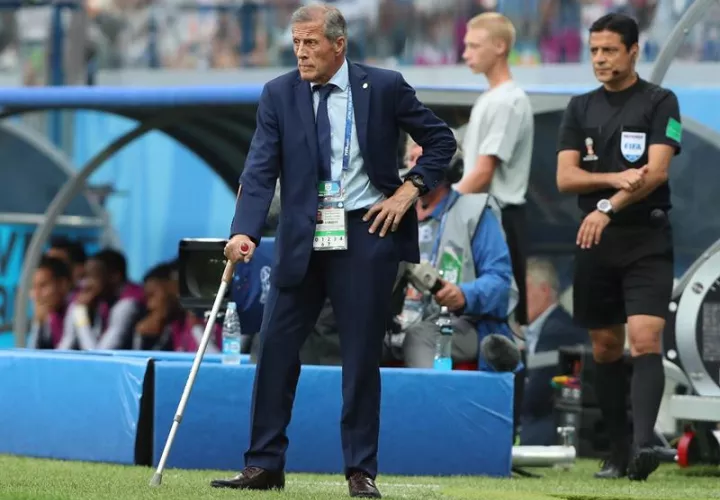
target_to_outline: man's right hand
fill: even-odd
[[[256,247],[252,240],[247,235],[235,235],[230,239],[225,248],[224,253],[225,257],[231,261],[234,264],[241,261],[248,264],[252,258]]]
[[[647,164],[641,168],[637,169],[633,168],[614,174],[612,184],[615,189],[629,191],[627,192],[632,192],[640,188],[644,183],[644,178],[648,169]]]

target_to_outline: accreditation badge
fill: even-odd
[[[320,182],[318,190],[319,195],[316,225],[313,243],[313,249],[318,251],[347,250],[347,217],[343,198],[340,183],[335,181],[329,181],[327,182]]]

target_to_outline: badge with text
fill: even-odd
[[[622,131],[620,147],[623,158],[629,162],[633,163],[639,160],[644,154],[646,146],[646,133],[642,132],[638,132]]]
[[[325,199],[339,199],[341,196],[341,186],[339,181],[320,181],[318,185],[318,193],[320,198]]]
[[[316,226],[314,237],[313,246],[314,250],[347,250],[347,218],[343,202],[324,199],[321,199],[318,206]]]

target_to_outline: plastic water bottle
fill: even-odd
[[[452,370],[452,340],[453,328],[451,315],[447,307],[443,306],[437,319],[436,324],[440,331],[440,335],[437,337],[437,341],[434,362],[434,369],[441,370]]]
[[[241,329],[235,301],[229,301],[225,314],[222,331],[222,364],[235,365],[240,364]]]

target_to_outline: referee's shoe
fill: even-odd
[[[649,475],[659,467],[660,460],[658,454],[654,448],[648,447],[637,448],[633,447],[621,446],[616,446],[609,458],[603,462],[602,469],[595,474],[595,478],[600,479],[617,479],[625,477],[633,481],[643,481],[647,479]]]
[[[633,481],[643,481],[647,479],[649,475],[659,467],[660,460],[657,453],[654,448],[650,447],[637,448],[630,460],[628,467],[628,478]]]
[[[611,452],[609,457],[602,462],[601,470],[595,473],[594,477],[598,479],[618,479],[628,476],[628,467],[631,455],[631,447],[629,443],[625,442],[616,442],[611,445]]]

